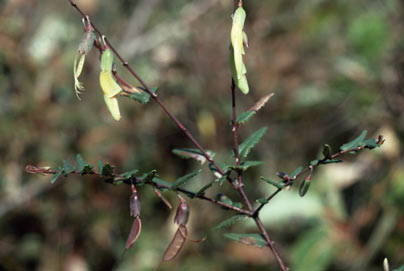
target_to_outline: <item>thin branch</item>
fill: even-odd
[[[202,155],[216,168],[221,175],[224,175],[225,173],[210,156],[206,151],[192,135],[185,127],[168,109],[165,105],[160,99],[157,94],[150,90],[148,86],[140,77],[131,67],[127,61],[119,54],[115,48],[101,31],[94,25],[92,21],[90,22],[92,26],[99,36],[104,37],[105,41],[110,48],[114,53],[122,64],[139,82],[143,86],[147,93],[151,95],[151,96],[174,122],[177,126],[183,133],[193,144],[197,149],[201,151]],[[73,0],[68,0],[73,7],[80,13],[83,18],[87,18],[87,16],[77,5]],[[233,181],[230,177],[226,177],[231,184]]]
[[[226,174],[225,173],[210,156],[205,150],[199,143],[184,126],[167,108],[163,102],[158,97],[137,74],[116,50],[115,48],[109,41],[98,29],[91,21],[91,24],[99,36],[105,37],[105,41],[110,48],[114,53],[123,65],[139,82],[144,88],[174,122],[177,126],[183,133],[204,156],[218,171],[222,175]],[[287,271],[287,268],[280,257],[275,247],[269,237],[258,216],[254,217],[254,219],[256,222],[259,229],[266,240],[268,245],[272,250],[279,264],[283,271]],[[232,184],[235,189],[237,189],[247,205],[250,211],[253,211],[251,204],[246,195],[242,185],[237,185],[231,178],[227,176],[227,180]],[[86,18],[86,14],[81,10],[73,0],[68,0],[73,7],[81,14],[83,18]],[[234,11],[236,8],[236,4],[241,5],[241,0],[237,4],[234,0]],[[226,206],[228,208],[236,211],[234,207]],[[251,217],[251,212],[247,212]],[[217,204],[219,203],[212,201]]]
[[[313,165],[309,165],[305,168],[302,171],[291,178],[289,178],[287,182],[284,183],[285,187],[292,185],[297,178],[304,174],[308,171],[312,171],[319,166],[324,164],[325,161],[330,160],[326,158],[323,158]],[[256,209],[253,214],[253,216],[257,216],[261,209],[273,198],[282,190],[281,188],[277,188],[277,190],[267,197],[265,203],[261,203]],[[333,159],[337,158],[342,155],[352,152],[357,152],[366,149],[366,146],[361,146],[354,148],[343,151],[340,151],[330,156],[332,157],[329,158]],[[384,141],[383,136],[379,135],[377,142],[377,144],[382,145]]]
[[[238,166],[241,164],[241,160],[239,152],[238,135],[237,111],[236,108],[236,98],[235,91],[236,87],[233,77],[231,83],[232,109],[232,128],[234,143],[234,148],[236,163]],[[259,212],[253,212],[253,218],[257,225],[268,246],[272,251],[273,254],[279,265],[283,271],[287,271],[288,269],[281,257],[274,243],[271,239],[262,222],[258,215],[259,215]],[[251,212],[253,208],[244,190],[244,186],[242,180],[242,173],[238,171],[238,183],[236,188],[246,204]],[[238,7],[242,5],[242,0],[234,0],[233,13],[235,12]]]
[[[184,193],[191,197],[200,199],[208,201],[225,208],[230,209],[238,213],[246,215],[252,217],[252,211],[250,211],[230,205],[218,200],[208,197],[204,195],[200,195],[194,192],[178,187],[174,189],[167,185],[160,184],[151,180],[145,182],[143,179],[135,177],[127,178],[121,175],[117,174],[112,174],[109,176],[104,176],[98,172],[93,171],[85,174],[89,175],[93,175],[105,179],[106,182],[110,183],[114,183],[114,181],[122,181],[126,184],[133,184],[138,185],[142,183],[146,183],[158,188],[162,188]],[[38,167],[31,165],[27,165],[25,169],[26,173],[37,174],[45,174],[43,175],[52,174],[56,174],[59,170]],[[67,175],[80,175],[80,172],[76,171],[72,171]]]

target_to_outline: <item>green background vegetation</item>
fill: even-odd
[[[393,268],[404,264],[404,178],[403,155],[404,117],[404,73],[403,18],[404,4],[400,1],[296,0],[246,1],[244,6],[247,12],[246,30],[250,43],[245,59],[250,87],[249,96],[237,93],[239,113],[245,111],[258,99],[272,91],[276,94],[253,119],[240,127],[241,140],[262,126],[269,126],[266,137],[251,154],[252,159],[265,161],[265,166],[255,168],[246,174],[245,182],[248,195],[258,198],[268,195],[274,188],[259,180],[260,175],[276,178],[277,171],[289,172],[321,156],[322,147],[326,142],[335,149],[367,129],[373,138],[382,133],[387,141],[382,148],[347,157],[346,162],[321,167],[314,173],[310,192],[301,199],[295,186],[291,191],[284,191],[262,211],[263,221],[287,263],[294,270],[381,270],[383,258],[388,257]],[[81,18],[66,1],[0,1],[0,270],[112,270],[154,270],[174,232],[173,213],[164,206],[149,187],[141,187],[143,230],[134,247],[120,259],[132,221],[129,215],[130,188],[126,185],[114,186],[88,176],[63,178],[51,185],[49,176],[29,175],[23,171],[27,164],[56,167],[64,159],[73,162],[77,152],[94,165],[99,159],[115,165],[120,173],[138,167],[142,172],[157,169],[162,179],[173,181],[199,167],[195,162],[181,159],[171,153],[171,148],[192,146],[155,103],[141,105],[125,98],[120,99],[122,121],[114,122],[105,106],[98,82],[99,56],[95,50],[88,56],[81,79],[86,87],[81,103],[75,98],[73,86],[73,58],[82,34]],[[168,107],[208,149],[215,150],[218,161],[231,162],[232,135],[229,124],[231,107],[228,50],[230,36],[232,1],[216,0],[174,0],[116,1],[82,0],[77,2],[150,86],[159,86],[158,93]],[[190,236],[194,239],[207,235],[207,241],[201,244],[187,243],[177,259],[162,266],[160,270],[279,270],[269,251],[236,243],[223,237],[224,232],[211,229],[232,214],[209,203],[193,200],[191,206]],[[233,225],[227,232],[256,232],[255,224],[245,221]],[[193,183],[206,184],[213,178],[206,167]],[[229,197],[238,200],[230,187],[223,185]],[[121,75],[136,84],[123,69],[119,68]],[[175,194],[165,194],[176,207]],[[214,196],[219,188],[215,187],[207,193]]]

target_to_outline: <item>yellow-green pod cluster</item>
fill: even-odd
[[[233,22],[231,32],[230,59],[229,59],[232,76],[235,83],[241,91],[245,94],[249,93],[249,88],[246,76],[247,71],[245,65],[243,61],[243,56],[245,53],[244,48],[244,44],[248,45],[247,44],[247,37],[244,31],[243,31],[246,15],[245,11],[240,5],[235,12],[233,16]]]
[[[120,113],[119,106],[116,96],[122,91],[122,89],[115,80],[113,76],[112,70],[113,62],[113,53],[110,48],[106,48],[103,52],[101,58],[100,84],[104,94],[104,99],[107,106],[113,118],[118,121],[121,117]]]
[[[90,24],[86,29],[86,31],[80,43],[77,51],[75,56],[74,65],[74,70],[75,92],[78,99],[80,100],[79,94],[81,94],[84,89],[83,85],[78,79],[83,69],[84,64],[86,55],[87,54],[91,51],[92,47],[93,47],[96,36],[93,29]]]

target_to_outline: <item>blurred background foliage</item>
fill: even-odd
[[[276,171],[290,172],[318,157],[325,142],[335,149],[367,129],[370,136],[384,135],[387,141],[382,148],[347,156],[344,163],[321,167],[314,173],[311,191],[301,199],[295,189],[284,191],[262,210],[262,217],[281,254],[293,270],[381,270],[383,257],[388,257],[393,268],[404,264],[404,177],[403,156],[404,118],[404,25],[402,1],[273,0],[269,1],[244,1],[247,14],[246,29],[250,43],[245,57],[251,93],[247,96],[237,93],[239,112],[245,111],[259,98],[271,92],[276,94],[254,119],[240,127],[241,140],[262,126],[270,127],[266,137],[252,153],[252,158],[264,160],[266,165],[247,172],[245,182],[249,196],[259,198],[267,195],[274,189],[257,179],[261,175],[274,178]],[[82,79],[86,88],[81,102],[75,98],[73,86],[73,59],[83,32],[80,17],[66,1],[36,0],[2,0],[0,8],[0,270],[153,270],[159,261],[174,231],[173,213],[164,206],[149,187],[141,187],[143,231],[135,246],[121,258],[132,221],[129,214],[130,187],[109,185],[89,176],[62,178],[52,186],[49,176],[29,175],[23,171],[26,164],[56,167],[64,158],[72,163],[77,152],[92,164],[101,159],[115,165],[120,173],[137,167],[142,173],[156,168],[163,179],[172,181],[198,167],[196,163],[179,159],[171,153],[171,148],[192,146],[156,104],[141,105],[126,99],[120,99],[123,120],[115,122],[105,107],[98,82],[99,56],[95,50],[87,58]],[[218,161],[231,162],[232,138],[229,124],[231,107],[228,50],[233,0],[140,0],[134,1],[76,0],[150,86],[159,86],[159,94],[168,107],[208,149],[216,151]],[[190,238],[208,235],[207,241],[201,244],[187,243],[177,259],[162,266],[162,270],[279,270],[269,250],[247,246],[223,239],[223,232],[211,229],[232,214],[206,202],[192,200],[191,205]],[[233,225],[227,232],[257,232],[254,223],[246,221]],[[213,179],[206,166],[194,184],[199,187]],[[225,184],[222,188],[235,201],[240,200]],[[118,67],[121,74],[131,82],[137,84],[124,70]],[[175,195],[165,193],[170,201],[177,205]],[[218,190],[216,186],[207,193],[214,197]]]

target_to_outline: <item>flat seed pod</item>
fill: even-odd
[[[184,244],[186,239],[187,231],[185,227],[184,226],[181,230],[180,226],[177,230],[172,240],[166,250],[163,256],[162,262],[167,261],[173,260],[179,253],[181,250]]]
[[[139,236],[141,231],[141,221],[139,217],[137,215],[134,219],[129,236],[128,237],[125,248],[128,249],[130,249],[133,245]]]

